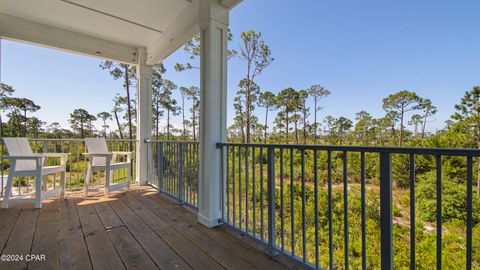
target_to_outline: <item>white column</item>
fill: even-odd
[[[227,68],[228,10],[219,4],[218,0],[201,0],[199,10],[199,20],[201,43],[201,58],[200,62],[201,76],[200,117],[200,168],[199,191],[199,204],[198,221],[204,225],[210,227],[218,226],[221,217],[222,175],[222,159],[221,150],[216,147],[216,143],[226,141]]]
[[[147,56],[145,48],[137,48],[137,54],[138,59],[137,66],[137,125],[136,136],[137,140],[136,157],[136,182],[140,185],[144,185],[147,180],[147,161],[148,157],[147,149],[147,145],[144,141],[151,138],[151,126],[152,104],[152,66],[146,65]]]

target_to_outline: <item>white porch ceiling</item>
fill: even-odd
[[[148,53],[148,64],[156,64],[181,46],[198,32],[198,12],[199,0],[54,0],[0,0],[0,36],[8,38],[71,51],[107,58],[118,61],[132,63],[136,62],[135,52],[138,47],[146,48]],[[220,0],[221,4],[228,8],[233,8],[241,0]]]

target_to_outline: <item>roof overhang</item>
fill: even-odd
[[[135,64],[137,59],[136,53],[138,48],[146,48],[148,56],[147,64],[152,65],[157,64],[192,38],[199,30],[199,2],[208,0],[138,0],[134,1],[126,0],[29,0],[1,0],[0,5],[0,37],[104,58],[126,63]],[[228,9],[235,7],[242,0],[218,0],[221,5]]]

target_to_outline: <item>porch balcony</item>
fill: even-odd
[[[244,144],[227,143],[227,60],[229,13],[241,0],[148,0],[126,1],[61,0],[57,1],[1,0],[0,5],[0,38],[15,40],[134,65],[137,67],[136,139],[131,141],[109,141],[110,151],[135,151],[133,171],[136,186],[130,191],[120,192],[107,199],[99,195],[82,198],[77,190],[82,187],[86,170],[83,153],[85,148],[83,140],[67,139],[30,139],[34,152],[56,152],[71,153],[67,165],[67,199],[46,201],[42,209],[34,209],[33,205],[22,203],[0,211],[0,269],[32,268],[51,269],[152,269],[226,268],[231,269],[344,269],[353,268],[390,270],[394,268],[395,257],[392,158],[399,155],[409,162],[401,173],[408,179],[408,214],[411,218],[403,227],[408,234],[409,262],[410,269],[416,269],[417,257],[416,204],[415,200],[416,158],[423,155],[435,169],[435,209],[436,219],[433,223],[435,254],[428,254],[436,259],[436,268],[441,270],[448,256],[444,256],[442,212],[442,161],[455,156],[464,163],[467,199],[460,210],[465,212],[465,237],[460,249],[464,251],[465,269],[480,269],[479,262],[472,259],[473,227],[473,159],[480,156],[480,150],[306,145]],[[152,140],[152,69],[198,33],[200,34],[200,142],[173,142]],[[373,219],[367,216],[367,189],[378,191],[378,206]],[[366,159],[379,161],[373,171],[378,182],[374,187],[367,186]],[[28,180],[18,179],[14,189],[18,196],[32,191]],[[370,242],[367,236],[367,228],[382,236],[378,243]],[[1,176],[3,195],[4,177],[9,169],[8,163],[2,159]],[[113,174],[113,181],[125,181],[125,170]],[[371,253],[381,254],[378,261],[368,262]],[[103,175],[95,173],[93,183],[101,184]],[[49,185],[58,185],[53,175],[48,181]],[[354,167],[358,182],[351,181]],[[45,257],[28,258],[28,253]],[[350,233],[353,226],[357,233]]]

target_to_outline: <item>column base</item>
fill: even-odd
[[[201,224],[209,228],[212,228],[221,225],[222,223],[219,218],[210,218],[210,219],[201,215],[202,214],[198,214],[197,221]]]

